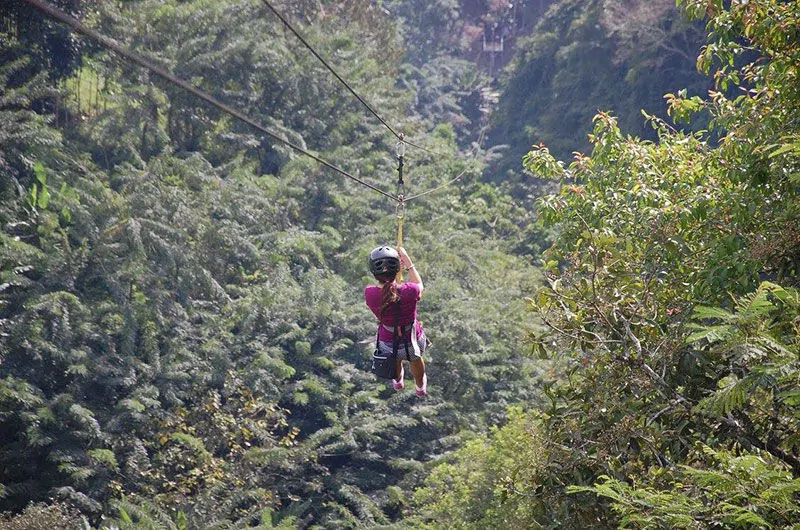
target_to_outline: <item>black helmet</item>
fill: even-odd
[[[371,273],[380,281],[389,281],[396,276],[400,269],[400,260],[398,252],[394,248],[384,246],[376,248],[369,253],[369,265]]]

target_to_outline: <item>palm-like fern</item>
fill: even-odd
[[[800,479],[793,477],[781,463],[764,454],[748,453],[737,455],[724,450],[716,450],[704,445],[698,445],[693,467],[685,465],[672,471],[659,470],[644,477],[642,481],[632,484],[604,475],[593,487],[571,487],[570,492],[591,492],[610,500],[613,508],[620,516],[620,526],[641,529],[654,529],[666,528],[687,529],[724,527],[729,528],[794,528],[800,514],[796,498],[800,488]]]
[[[767,449],[789,461],[794,468],[800,463],[786,452],[799,446],[795,425],[800,416],[796,406],[800,401],[800,336],[796,325],[800,310],[800,293],[796,290],[765,282],[755,291],[737,300],[732,311],[719,308],[700,307],[695,310],[693,327],[695,331],[686,340],[695,347],[703,350],[712,362],[717,388],[698,403],[694,410],[719,420],[747,443]]]

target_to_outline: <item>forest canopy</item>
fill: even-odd
[[[275,6],[375,109],[408,138],[406,175],[409,194],[433,189],[462,174],[458,181],[407,203],[404,238],[426,283],[419,313],[434,344],[427,359],[431,393],[396,392],[368,372],[376,322],[363,301],[368,251],[397,237],[394,202],[337,173],[47,17],[23,0],[4,3],[0,22],[0,526],[67,528],[793,528],[800,523],[800,376],[800,225],[800,81],[800,5],[776,0],[521,2],[274,2]],[[291,142],[383,190],[396,190],[396,140],[260,1],[53,2],[52,4]],[[480,42],[507,31],[509,67],[494,80]]]

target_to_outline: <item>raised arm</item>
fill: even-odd
[[[399,247],[397,250],[400,256],[401,267],[405,269],[408,273],[408,281],[419,285],[420,293],[420,297],[425,289],[419,272],[403,247]]]

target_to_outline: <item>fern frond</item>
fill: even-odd
[[[179,530],[169,515],[161,508],[152,502],[148,500],[140,498],[133,498],[129,500],[127,499],[112,500],[111,505],[119,512],[119,526],[120,530]]]
[[[706,306],[697,306],[693,309],[692,316],[693,320],[711,320],[716,319],[724,321],[728,321],[733,317],[733,313],[721,308]]]
[[[706,412],[716,416],[726,415],[732,412],[743,408],[754,391],[759,388],[770,389],[775,388],[776,380],[770,374],[760,371],[752,373],[741,379],[732,374],[722,379],[718,383],[719,389],[710,396],[701,400],[695,408],[696,411]]]
[[[723,325],[713,325],[689,324],[688,328],[697,330],[685,339],[685,344],[690,344],[705,340],[710,343],[714,343],[723,341],[730,337],[733,333],[735,328],[733,326],[725,324]]]

